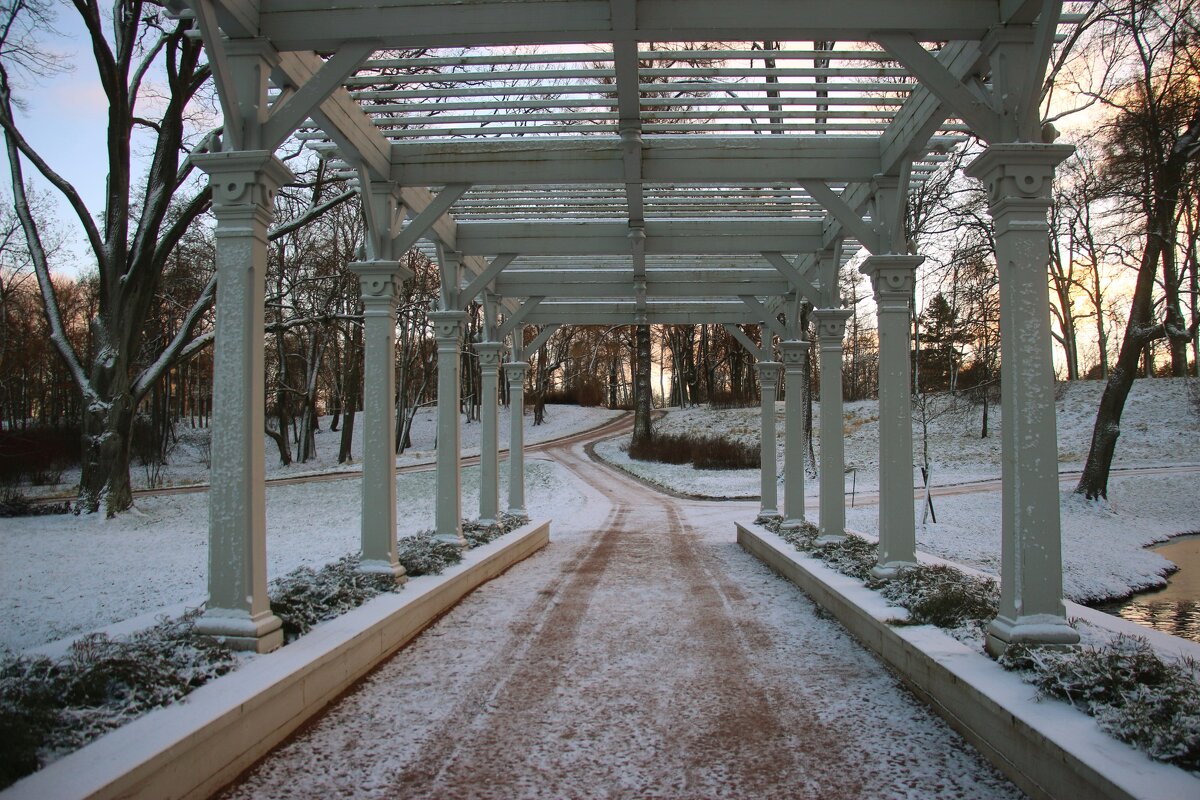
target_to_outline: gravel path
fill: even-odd
[[[1020,797],[1019,793],[898,684],[897,680],[804,595],[741,551],[733,541],[733,519],[753,516],[752,503],[704,504],[666,498],[612,469],[590,462],[578,443],[547,451],[576,480],[587,502],[556,515],[551,546],[480,589],[227,791],[226,798],[412,798],[873,797],[899,798]]]

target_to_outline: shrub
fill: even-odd
[[[1100,728],[1116,738],[1142,750],[1155,759],[1195,771],[1200,770],[1200,666],[1192,660],[1164,662],[1143,637],[1119,635],[1103,645],[1056,650],[1017,644],[1009,647],[1000,659],[1001,666],[1022,671],[1026,680],[1036,686],[1042,694],[1064,700],[1095,717]]]
[[[0,490],[0,518],[34,516],[70,513],[72,509],[69,501],[49,503],[35,503],[27,497],[8,486]]]
[[[753,407],[758,405],[758,400],[752,393],[746,392],[736,394],[730,391],[718,390],[710,393],[709,404],[714,409],[722,410]]]
[[[46,763],[151,710],[172,703],[212,679],[232,670],[237,661],[233,653],[223,646],[195,634],[193,622],[200,612],[195,610],[179,618],[168,620],[126,638],[116,639],[93,633],[75,642],[66,655],[58,659],[7,654],[0,659],[0,789],[39,768]]]
[[[59,483],[63,470],[79,464],[81,442],[79,426],[46,426],[0,430],[0,483],[16,485],[22,481],[35,485],[43,485]]]
[[[425,530],[411,536],[398,539],[398,557],[408,576],[413,577],[429,574],[440,574],[447,566],[462,561],[462,553],[456,544],[435,540],[433,530]]]
[[[359,572],[360,557],[355,555],[346,557],[315,570],[309,567],[300,567],[271,582],[268,592],[272,612],[282,620],[285,640],[289,642],[308,632],[314,625],[358,607],[375,596],[396,589],[396,581],[390,575]]]
[[[463,535],[467,542],[467,549],[472,549],[486,544],[527,523],[528,517],[504,513],[497,522],[486,526],[477,521],[463,521]]]
[[[674,464],[691,464],[698,469],[756,469],[760,466],[759,449],[754,446],[713,436],[658,433],[648,440],[630,446],[628,452],[630,457],[638,460]]]
[[[946,565],[920,565],[913,568],[901,570],[895,577],[883,583],[880,592],[887,599],[910,611],[909,624],[929,624],[948,629],[970,626],[980,627],[997,615],[999,594],[995,581],[970,575]]]

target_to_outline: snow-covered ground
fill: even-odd
[[[264,435],[266,454],[265,466],[267,479],[304,476],[321,473],[360,470],[363,420],[361,413],[356,417],[349,464],[337,464],[341,438],[340,431],[330,431],[331,416],[320,418],[320,429],[315,436],[316,453],[314,458],[304,463],[294,462],[288,466],[281,465],[276,444]],[[168,487],[207,483],[209,464],[209,428],[193,428],[181,423],[177,429],[177,441],[171,446],[167,464],[162,467],[159,486]],[[587,408],[570,405],[547,405],[544,424],[533,426],[531,414],[525,414],[525,445],[536,444],[598,426],[626,412],[601,408]],[[422,408],[416,413],[411,431],[412,446],[396,458],[400,467],[434,462],[436,455],[436,411],[432,408]],[[30,496],[71,493],[78,485],[79,469],[64,471],[60,484],[54,486],[21,488]],[[464,422],[461,426],[461,451],[464,456],[478,455],[480,446],[481,427],[479,422]],[[135,489],[149,486],[146,467],[135,459],[131,467],[131,479]],[[507,450],[510,411],[503,406],[499,411],[500,448]],[[292,453],[294,458],[298,449],[293,442]]]
[[[1108,504],[1089,504],[1071,493],[1072,484],[1063,484],[1062,507],[1065,593],[1081,602],[1116,597],[1163,584],[1172,563],[1144,547],[1182,533],[1200,531],[1200,475],[1117,476],[1111,478]],[[1200,414],[1193,405],[1185,379],[1137,380],[1126,406],[1114,467],[1200,465]],[[934,485],[949,485],[1000,476],[999,407],[990,409],[988,439],[979,437],[981,413],[979,408],[949,409],[943,400],[929,413],[928,438]],[[919,545],[927,551],[995,573],[999,570],[1000,495],[997,491],[933,499],[938,522],[918,526]],[[760,477],[758,470],[705,471],[683,466],[634,461],[623,450],[628,440],[618,438],[598,445],[595,451],[608,461],[648,481],[685,494],[732,498],[757,497]],[[1066,384],[1057,403],[1060,469],[1078,470],[1085,460],[1103,383],[1094,381]],[[847,466],[858,470],[854,478],[858,493],[878,488],[877,404],[871,400],[847,404],[844,427]],[[706,407],[668,411],[655,430],[717,434],[758,445],[758,408],[715,411]],[[877,505],[847,509],[847,527],[874,535],[878,532]],[[782,403],[777,406],[779,471],[782,476],[784,419]],[[917,460],[921,458],[924,425],[914,419],[914,439]],[[806,499],[816,498],[817,480],[806,481]],[[814,431],[815,445],[819,453],[819,431]]]
[[[25,649],[185,604],[199,604],[207,594],[207,493],[139,498],[133,511],[115,517],[58,515],[0,520],[0,648]],[[268,574],[273,578],[302,565],[321,565],[358,550],[360,533],[360,480],[355,475],[343,480],[267,486]],[[527,457],[527,507],[533,517],[552,517],[577,503],[578,494],[551,463]],[[398,475],[399,535],[407,535],[433,526],[434,477],[432,471]],[[551,405],[544,426],[526,426],[527,441],[534,443],[598,426],[622,412]],[[336,469],[338,434],[326,432],[318,436],[318,462],[286,468],[274,467],[269,472],[275,477]],[[167,471],[177,485],[207,480],[206,470],[191,462],[188,449],[180,447]],[[479,468],[470,466],[463,471],[463,511],[466,518],[477,516]],[[414,426],[414,445],[428,461],[433,438],[431,416],[425,413],[421,426]],[[478,424],[463,425],[464,452],[478,451]],[[507,462],[501,464],[501,489],[507,485]]]

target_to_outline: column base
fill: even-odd
[[[461,533],[436,533],[433,537],[434,541],[447,544],[453,544],[461,549],[466,547],[467,542]]]
[[[510,507],[506,511],[506,515],[528,519],[528,513],[525,507]]]
[[[1015,621],[999,615],[988,624],[986,635],[986,650],[995,657],[1000,657],[1012,644],[1024,644],[1055,647],[1062,647],[1078,643],[1080,639],[1078,632],[1070,626],[1064,617],[1051,614],[1040,614],[1018,617]]]
[[[844,533],[823,533],[815,539],[815,544],[822,545],[839,544],[847,540],[847,535]]]
[[[392,575],[397,586],[403,585],[407,580],[406,571],[402,564],[394,563],[382,559],[362,560],[356,570],[361,573],[375,575]]]
[[[917,566],[916,562],[900,561],[892,561],[885,563],[880,563],[873,567],[870,574],[877,579],[890,579],[894,578],[902,571]]]
[[[773,508],[762,508],[758,514],[755,521],[758,522],[770,521],[780,519],[782,516],[778,510]]]
[[[239,610],[221,609],[207,609],[195,624],[195,630],[200,634],[211,637],[237,651],[252,651],[260,654],[270,652],[282,646],[284,639],[281,620],[268,610],[253,617]]]
[[[806,520],[802,517],[800,518],[786,519],[781,523],[780,528],[788,530],[794,530],[799,529],[805,526]]]

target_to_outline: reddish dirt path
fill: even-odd
[[[730,514],[723,506],[670,499],[612,469],[589,461],[580,438],[544,450],[575,476],[586,499],[582,508],[564,508],[549,548],[483,587],[376,672],[313,725],[276,751],[225,796],[243,798],[422,798],[1013,797],[1015,793],[951,732],[905,692],[886,670],[793,587],[738,550],[726,520],[717,534],[712,514]]]

